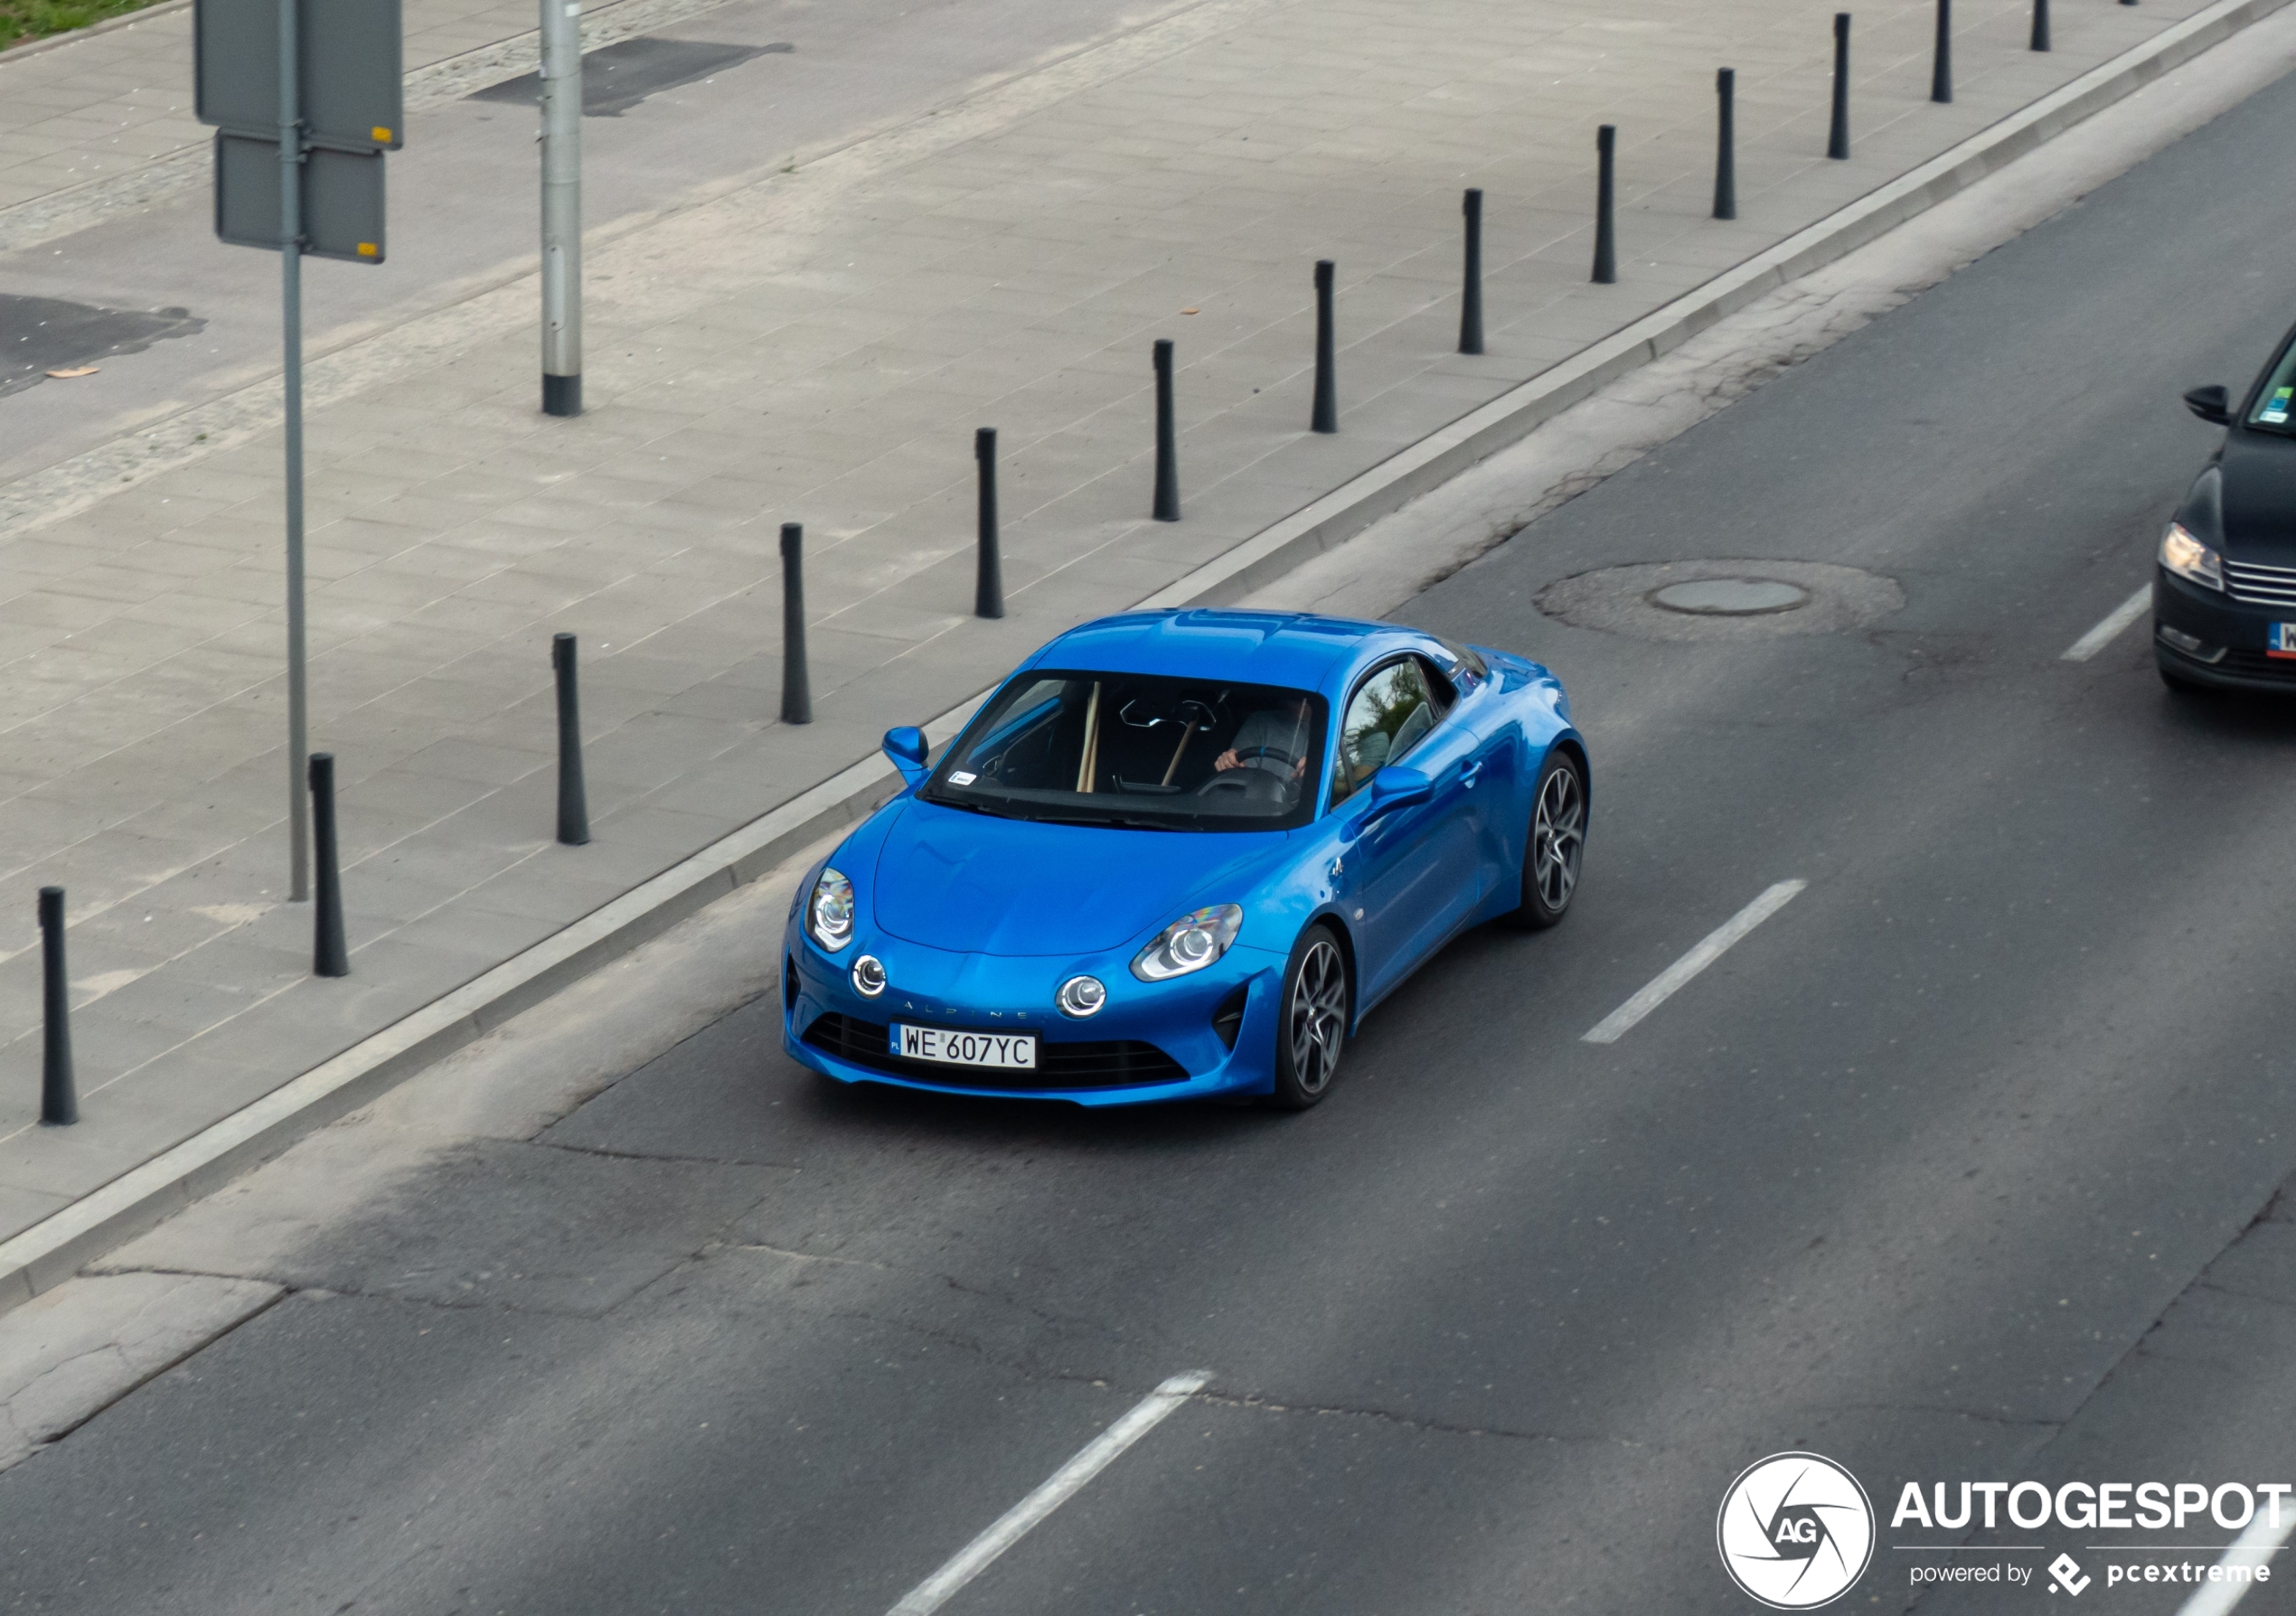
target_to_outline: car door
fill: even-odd
[[[1520,727],[1514,721],[1486,664],[1475,653],[1463,647],[1451,647],[1456,661],[1445,671],[1460,699],[1449,719],[1473,733],[1474,739],[1464,778],[1469,794],[1464,807],[1474,845],[1477,904],[1493,908],[1510,907],[1518,885],[1520,849],[1528,823],[1528,803],[1523,799]],[[1497,900],[1503,888],[1509,901]]]
[[[1370,671],[1351,694],[1342,717],[1334,794],[1350,796],[1388,764],[1406,765],[1428,775],[1433,788],[1429,798],[1360,823],[1347,860],[1352,863],[1364,1002],[1379,998],[1460,922],[1478,896],[1477,841],[1473,815],[1477,737],[1464,725],[1448,720],[1455,707],[1426,662],[1407,655]]]

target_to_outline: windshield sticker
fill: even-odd
[[[2284,386],[2273,389],[2258,418],[2261,424],[2284,424],[2290,419],[2292,399],[2296,399],[2296,387]]]
[[[961,786],[969,785],[974,783],[978,776],[975,773],[967,771],[955,771],[949,776],[951,784]]]

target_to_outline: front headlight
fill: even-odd
[[[2172,521],[2164,534],[2159,551],[2160,565],[2183,578],[2221,591],[2225,588],[2220,557],[2178,523]]]
[[[815,942],[833,954],[850,944],[854,934],[854,890],[849,879],[833,868],[825,868],[814,884],[807,904],[807,931]]]
[[[1238,905],[1228,904],[1200,908],[1171,924],[1131,962],[1131,971],[1138,979],[1153,982],[1200,971],[1218,960],[1234,942],[1245,915]]]

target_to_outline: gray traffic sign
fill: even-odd
[[[296,6],[300,88],[299,110],[307,143],[352,151],[396,150],[404,143],[400,0],[299,0]],[[279,122],[279,7],[277,0],[194,0],[195,109],[199,121],[236,134],[277,138]]]
[[[307,152],[301,168],[300,222],[304,253],[372,265],[383,261],[385,244],[385,159],[379,151],[353,152],[315,147]],[[278,140],[220,131],[216,137],[215,231],[225,243],[282,249],[280,162]]]
[[[302,420],[301,259],[308,253],[376,265],[384,258],[384,152],[403,144],[400,0],[194,0],[195,106],[201,121],[216,126],[214,227],[221,240],[278,251],[281,265],[286,531],[287,745],[291,902],[308,896],[310,804],[304,789],[308,747]]]

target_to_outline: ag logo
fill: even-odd
[[[1875,1536],[1874,1512],[1861,1486],[1846,1469],[1818,1454],[1796,1452],[1772,1455],[1743,1471],[1726,1492],[1717,1522],[1717,1545],[1726,1570],[1746,1595],[1773,1609],[1799,1611],[1818,1607],[1837,1599],[1856,1583],[1869,1564]]]

